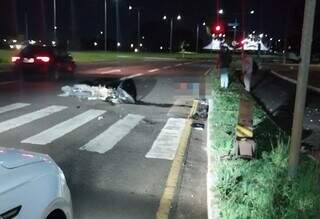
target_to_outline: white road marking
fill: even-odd
[[[165,159],[169,160],[173,160],[177,150],[181,136],[183,130],[186,122],[186,119],[176,118],[169,118],[163,129],[161,131],[157,138],[153,144],[150,150],[146,155],[145,157],[148,158]]]
[[[101,154],[105,153],[110,150],[123,138],[130,133],[130,132],[134,127],[138,125],[140,121],[144,118],[144,116],[132,114],[128,114],[125,118],[121,119],[111,126],[105,131],[96,137],[80,148],[80,150],[85,150],[93,152],[101,153]]]
[[[52,142],[57,139],[69,133],[90,121],[99,116],[105,113],[105,111],[101,110],[89,110],[85,112],[72,118],[54,126],[38,134],[21,141],[21,143],[26,143],[40,145],[45,145]]]
[[[129,76],[123,77],[120,79],[121,81],[134,78],[139,77],[144,75],[142,73],[138,73],[138,74],[131,75]]]
[[[180,63],[175,65],[177,67],[182,66],[182,64]]]
[[[31,122],[45,117],[55,113],[63,110],[67,108],[68,107],[62,106],[58,106],[55,105],[30,113],[11,119],[0,123],[0,133],[7,131],[12,129],[26,124]]]
[[[164,70],[171,68],[171,66],[164,66],[163,69],[166,69]]]
[[[159,71],[161,69],[156,68],[154,69],[148,70],[149,73],[151,73]]]
[[[102,71],[99,73],[103,74],[116,73],[120,73],[121,71],[121,69],[113,69],[111,70],[106,71]]]
[[[13,103],[15,104],[11,104],[6,106],[0,107],[0,114],[3,113],[14,110],[22,108],[30,105],[31,104],[23,103]]]
[[[0,85],[4,85],[16,83],[19,81],[16,80],[14,81],[9,81],[1,82]]]

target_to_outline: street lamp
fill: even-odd
[[[206,22],[203,22],[202,25],[205,26],[206,26]]]
[[[224,14],[224,10],[223,9],[219,9],[218,11],[218,15],[219,13],[220,15]]]
[[[129,6],[129,10],[136,10],[137,12],[137,39],[138,37],[137,44],[140,45],[141,43],[141,12],[142,8],[140,7],[135,7]]]
[[[199,32],[200,26],[198,23],[197,25],[196,34],[197,32],[196,41],[196,52],[198,52],[199,48]],[[204,22],[203,21],[202,26],[206,26],[206,23]]]
[[[250,12],[251,15],[255,14],[255,12],[256,11],[252,10]]]
[[[170,22],[170,44],[169,48],[170,52],[172,52],[173,40],[173,29],[174,21],[173,17],[171,17]],[[176,18],[179,22],[182,18],[182,17],[179,13]],[[162,19],[165,20],[169,19],[168,18],[165,14]]]
[[[54,37],[54,41],[57,41],[57,26],[56,11],[56,0],[53,0],[53,12],[54,22],[53,27]]]

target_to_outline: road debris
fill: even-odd
[[[63,86],[61,89],[64,93],[58,96],[63,97],[76,97],[80,99],[78,100],[83,100],[83,99],[92,101],[95,100],[100,100],[114,104],[135,104],[135,102],[136,92],[135,92],[131,95],[126,91],[129,87],[132,91],[132,85],[128,85],[124,82],[121,82],[119,86],[116,88],[108,88],[104,86],[98,85],[100,86],[90,86],[86,84],[76,84],[72,86]]]

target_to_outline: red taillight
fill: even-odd
[[[15,56],[11,58],[11,61],[14,63],[19,60],[20,60],[20,57]]]
[[[39,56],[35,58],[37,59],[35,60],[38,60],[44,62],[49,62],[50,61],[50,57],[44,56]]]

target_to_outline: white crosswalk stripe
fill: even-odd
[[[63,110],[67,108],[68,107],[63,106],[59,106],[53,105],[37,111],[20,116],[6,121],[0,123],[0,133],[13,129],[34,121],[45,117],[55,113]]]
[[[179,144],[180,138],[186,122],[186,119],[176,118],[169,118],[163,129],[161,131],[157,138],[154,142],[150,150],[146,155],[146,158],[151,158],[162,159],[173,160],[174,157]]]
[[[132,114],[128,114],[128,115],[114,124],[105,131],[96,137],[80,148],[80,150],[85,150],[93,152],[101,153],[101,154],[105,153],[110,150],[123,138],[128,135],[133,128],[137,126],[144,117],[144,116]]]
[[[11,104],[6,106],[0,107],[0,114],[3,113],[18,109],[28,106],[30,106],[30,104],[26,103],[13,103],[15,104]]]
[[[40,145],[45,145],[52,142],[57,139],[69,133],[90,121],[99,116],[105,113],[105,111],[101,110],[89,110],[87,111],[74,117],[54,126],[36,135],[26,139],[21,142],[22,143],[26,143]]]

